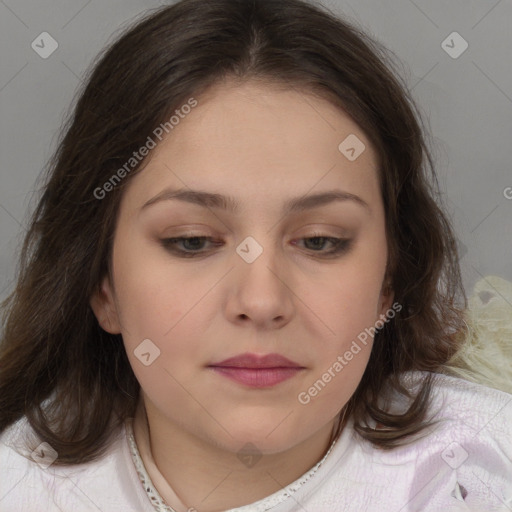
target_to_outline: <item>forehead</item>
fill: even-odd
[[[180,116],[180,120],[152,152],[146,168],[132,180],[142,200],[152,194],[156,194],[165,186],[185,187],[229,193],[229,188],[238,197],[266,197],[303,194],[310,190],[341,186],[354,193],[367,189],[368,194],[378,193],[376,152],[360,127],[341,109],[328,101],[297,89],[287,88],[260,82],[237,83],[219,83],[197,98],[197,106],[188,113]],[[341,151],[347,149],[346,139],[360,154],[352,161]]]
[[[240,153],[261,157],[265,154],[277,164],[282,157],[287,160],[317,157],[318,152],[327,150],[334,155],[339,156],[338,144],[348,135],[355,134],[361,139],[367,139],[360,127],[340,108],[327,100],[298,89],[260,82],[249,82],[241,84],[223,82],[216,84],[197,99],[198,105],[169,135],[157,151],[179,147],[182,152],[191,149],[199,155],[202,148],[208,147],[212,156],[219,154],[226,157],[229,152],[235,157]],[[366,143],[368,160],[376,157],[370,145]]]

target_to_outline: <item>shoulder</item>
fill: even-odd
[[[410,485],[410,499],[422,510],[435,510],[434,502],[439,510],[449,502],[456,499],[460,510],[485,510],[489,511],[508,510],[512,507],[512,394],[461,379],[440,374],[433,374],[429,417],[433,422],[414,443],[382,455],[381,461],[390,464],[404,463],[414,470]],[[405,378],[413,388],[426,376],[426,372],[410,372]]]
[[[460,440],[479,442],[489,442],[493,440],[498,447],[512,459],[512,394],[459,378],[437,373],[416,371],[403,373],[401,381],[404,385],[414,396],[427,377],[431,379],[431,388],[427,414],[427,418],[432,424],[414,443],[424,442],[431,446],[437,442],[443,443],[450,438],[456,438]],[[407,410],[405,398],[397,394],[393,394],[388,402],[390,413],[402,413]]]
[[[99,510],[138,512],[151,509],[148,505],[144,491],[137,481],[135,469],[130,465],[131,461],[126,445],[124,429],[111,444],[104,455],[92,462],[70,466],[54,465],[56,453],[47,443],[38,443],[26,419],[22,418],[2,432],[0,438],[0,510],[15,510],[19,512],[33,512],[34,508],[53,512],[65,510],[73,510],[77,512]]]
[[[441,374],[432,374],[432,384],[430,413],[443,424],[450,424],[452,429],[456,424],[458,428],[465,428],[474,434],[479,433],[483,436],[504,434],[507,429],[510,434],[512,415],[512,395],[506,392],[462,379]],[[409,382],[426,376],[426,372],[409,372]],[[508,442],[512,441],[508,435]]]
[[[339,440],[325,470],[326,476],[311,498],[311,504],[332,510],[364,510],[371,512],[390,510],[433,512],[446,511],[503,512],[512,511],[512,395],[453,377],[423,372],[410,372],[403,376],[404,386],[414,392],[429,374],[432,378],[432,390],[428,417],[434,422],[418,435],[409,439],[406,443],[389,450],[381,449],[356,434],[351,421]],[[397,413],[405,411],[399,396],[391,396],[390,411]]]

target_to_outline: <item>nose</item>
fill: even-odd
[[[293,282],[289,265],[287,269],[283,257],[269,247],[265,247],[260,255],[250,264],[237,254],[235,256],[235,268],[229,274],[229,292],[226,307],[226,313],[230,321],[241,325],[250,324],[259,329],[274,329],[282,327],[290,322],[295,313]]]

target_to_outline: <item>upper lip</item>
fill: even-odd
[[[271,368],[303,368],[301,365],[284,357],[279,354],[273,353],[265,355],[261,355],[248,353],[244,353],[224,360],[220,362],[214,363],[208,366],[221,367],[250,368],[260,369]]]

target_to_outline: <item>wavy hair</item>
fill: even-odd
[[[144,160],[102,201],[95,194],[144,143],[155,128],[168,120],[178,106],[223,80],[258,80],[311,94],[330,101],[352,117],[375,146],[379,160],[379,179],[385,210],[389,260],[388,270],[396,301],[403,305],[400,313],[377,332],[369,362],[358,387],[342,412],[353,418],[356,432],[376,446],[388,449],[405,442],[429,425],[428,413],[433,374],[455,355],[463,343],[466,300],[462,286],[455,238],[444,210],[422,119],[389,51],[359,29],[321,6],[299,0],[182,0],[171,6],[155,9],[136,21],[96,58],[62,129],[57,150],[46,166],[43,187],[22,246],[16,287],[4,303],[3,334],[0,346],[0,432],[25,415],[37,437],[49,443],[60,455],[54,464],[73,464],[94,460],[104,452],[112,433],[128,417],[133,417],[140,387],[131,368],[120,336],[102,331],[88,302],[104,276],[111,271],[112,240],[123,190],[133,176],[144,168]],[[385,383],[412,400],[404,414],[390,414],[379,401]],[[403,371],[427,371],[416,394],[411,394],[399,379]],[[342,420],[333,436],[339,435],[344,424]],[[371,427],[372,420],[385,428]]]

